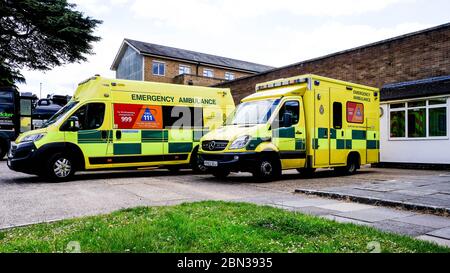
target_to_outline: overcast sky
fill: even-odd
[[[353,0],[185,0],[69,0],[87,15],[105,21],[95,32],[102,37],[101,41],[94,44],[95,55],[89,56],[87,62],[57,67],[45,73],[36,71],[22,71],[28,83],[19,87],[21,92],[33,92],[39,95],[39,86],[42,82],[43,97],[48,93],[72,94],[78,83],[95,74],[110,77],[116,76],[110,67],[123,39],[128,38],[228,57],[274,66],[282,66],[387,38],[449,22],[450,18],[450,0],[375,0],[371,1]]]

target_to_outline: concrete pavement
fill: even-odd
[[[341,199],[345,199],[368,204],[375,204],[387,206],[402,207],[406,209],[417,210],[423,210],[432,213],[450,215],[450,172],[437,172],[433,175],[427,174],[423,174],[412,177],[400,177],[386,181],[372,181],[360,184],[350,184],[323,188],[319,189],[301,188],[296,189],[296,192],[316,195]]]

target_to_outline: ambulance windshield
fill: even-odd
[[[49,119],[43,124],[42,128],[45,128],[52,124],[53,124],[56,122],[68,112],[75,106],[79,103],[76,101],[71,101],[67,104],[56,113]]]
[[[245,102],[239,105],[227,120],[226,125],[246,125],[263,124],[267,122],[270,118],[280,100],[278,99],[276,100],[265,100]]]

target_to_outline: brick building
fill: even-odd
[[[408,34],[343,51],[285,66],[217,85],[218,86],[231,88],[236,102],[255,91],[255,85],[262,82],[309,73],[377,87],[381,88],[384,84],[416,80],[446,75],[450,75],[450,23]]]
[[[116,71],[116,78],[121,79],[140,80],[191,85],[208,86],[263,72],[274,68],[272,67],[239,60],[186,50],[148,43],[128,39],[124,39],[111,67],[112,70]]]
[[[449,122],[450,108],[450,23],[442,25],[332,54],[325,56],[266,71],[258,74],[215,85],[217,87],[226,87],[231,88],[236,104],[244,97],[255,92],[255,85],[258,83],[310,73],[381,88],[381,119],[380,128],[381,134],[380,145],[381,161],[388,163],[407,163],[446,164],[450,167],[450,126]]]

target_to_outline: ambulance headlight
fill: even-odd
[[[247,135],[239,137],[237,139],[233,141],[229,149],[241,149],[245,147],[249,142],[251,138],[251,136]]]
[[[21,139],[20,143],[29,142],[34,142],[42,139],[45,135],[46,134],[41,133],[39,134],[35,134],[26,136],[22,139]]]

